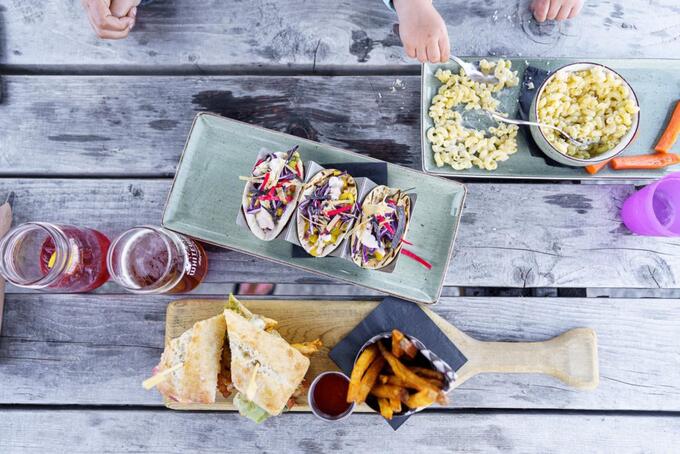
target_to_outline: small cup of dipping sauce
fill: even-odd
[[[308,397],[309,404],[314,415],[326,421],[337,421],[345,418],[351,414],[356,404],[347,402],[347,394],[349,386],[349,379],[344,373],[333,371],[329,371],[321,374],[316,377],[309,388]]]

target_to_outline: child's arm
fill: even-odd
[[[444,62],[449,59],[450,49],[448,32],[444,21],[432,4],[430,0],[394,0],[393,3],[399,18],[399,32],[407,55],[412,58],[416,58],[421,62],[429,61],[433,63]]]
[[[533,0],[530,8],[533,12],[535,18],[538,22],[542,22],[546,20],[563,20],[572,18],[578,15],[583,6],[584,0]]]

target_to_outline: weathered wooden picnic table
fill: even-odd
[[[595,328],[599,337],[601,384],[594,392],[577,392],[546,376],[488,374],[471,379],[452,394],[452,408],[421,413],[394,434],[377,415],[356,415],[342,423],[328,425],[307,414],[288,414],[258,426],[231,413],[182,413],[165,410],[158,394],[139,387],[162,352],[166,304],[177,296],[131,296],[111,284],[85,295],[39,294],[8,286],[0,344],[0,452],[295,452],[363,451],[368,452],[526,451],[549,452],[600,451],[672,452],[680,440],[680,299],[587,298],[591,295],[629,295],[628,289],[646,289],[647,296],[673,296],[680,286],[680,240],[631,236],[619,221],[618,210],[635,185],[472,180],[443,297],[433,310],[476,338],[491,340],[543,340],[580,325]],[[139,11],[137,25],[126,42],[97,41],[76,1],[0,0],[0,51],[2,99],[0,106],[0,197],[14,191],[15,224],[38,219],[91,226],[113,235],[136,224],[157,224],[191,121],[197,112],[210,111],[419,169],[419,66],[405,60],[395,27],[396,17],[377,0],[247,2],[158,0]],[[569,23],[537,25],[527,11],[527,0],[449,1],[438,5],[449,25],[454,50],[462,56],[680,57],[680,7],[675,0],[588,1],[582,15]],[[238,282],[273,282],[280,296],[375,297],[379,295],[237,253],[209,247],[210,273],[196,293],[223,297]],[[544,297],[489,296],[483,287],[533,289]],[[486,296],[470,297],[472,287]]]

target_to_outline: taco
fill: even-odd
[[[267,241],[274,239],[283,229],[293,214],[303,186],[304,176],[304,170],[302,161],[296,147],[286,152],[278,152],[270,153],[259,159],[254,166],[251,175],[243,178],[247,180],[243,196],[242,205],[245,218],[249,228],[258,238]]]
[[[397,189],[390,188],[386,186],[377,186],[363,200],[360,220],[353,230],[350,243],[352,260],[361,267],[371,269],[379,269],[387,266],[396,258],[402,247],[402,240],[406,235],[410,218],[410,207],[411,201],[409,196]]]
[[[336,249],[349,232],[358,214],[357,197],[357,186],[353,177],[346,172],[334,169],[326,169],[318,173],[304,186],[297,212],[297,228],[298,238],[303,248],[311,255],[317,257],[324,257]]]

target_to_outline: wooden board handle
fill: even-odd
[[[577,328],[566,332],[552,339],[541,342],[483,342],[469,338],[469,361],[459,371],[460,383],[479,373],[537,373],[551,375],[571,386],[580,389],[595,389],[599,382],[599,371],[596,333],[591,328]]]

